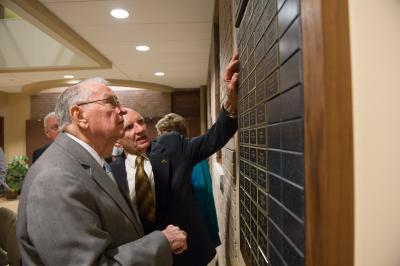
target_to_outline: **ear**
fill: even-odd
[[[80,107],[75,105],[70,108],[70,116],[72,121],[71,122],[75,124],[79,127],[83,129],[87,129],[88,127],[88,121],[84,116],[84,112],[83,108]]]
[[[50,138],[49,131],[47,127],[45,127],[44,130],[45,135],[49,138]]]

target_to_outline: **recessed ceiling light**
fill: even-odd
[[[111,14],[113,17],[123,19],[128,17],[129,15],[129,14],[126,10],[122,9],[113,9],[111,12]]]
[[[154,75],[159,76],[163,76],[166,74],[163,72],[155,72]]]
[[[64,75],[65,80],[66,79],[71,79],[75,77],[72,75]]]
[[[151,50],[150,49],[150,47],[145,45],[138,45],[140,46],[136,46],[136,50],[143,52]]]

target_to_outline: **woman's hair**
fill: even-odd
[[[155,126],[159,134],[159,135],[163,134],[167,132],[176,132],[180,134],[180,135],[187,136],[187,124],[185,119],[181,116],[177,114],[173,113],[169,113],[159,120]]]

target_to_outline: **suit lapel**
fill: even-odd
[[[141,222],[137,216],[136,212],[129,206],[120,190],[118,189],[117,184],[113,183],[113,182],[106,172],[99,166],[96,161],[95,164],[91,166],[92,171],[91,176],[95,181],[114,201],[125,215],[130,219],[135,226],[139,233],[143,233],[142,229],[137,226]]]
[[[136,213],[136,211],[133,205],[133,203],[130,197],[129,188],[129,186],[127,180],[127,175],[125,162],[126,158],[125,156],[119,156],[110,166],[114,175],[116,181],[118,185],[119,189],[122,193],[126,201],[133,212]]]
[[[112,181],[110,177],[99,164],[90,154],[90,153],[79,144],[64,134],[60,134],[57,140],[59,144],[63,147],[68,147],[68,149],[64,149],[79,161],[83,168],[88,172],[90,176],[95,182],[115,203],[119,208],[127,217],[132,223],[137,231],[138,235],[143,235],[143,230],[141,226],[140,221],[135,211],[130,209],[122,194],[119,190],[116,184]]]
[[[155,187],[156,199],[156,214],[157,220],[162,222],[165,215],[167,211],[168,205],[168,198],[170,186],[170,160],[164,153],[164,147],[157,143],[152,143],[151,151],[148,156],[151,163],[154,176]]]

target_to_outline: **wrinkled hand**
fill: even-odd
[[[239,61],[239,57],[237,51],[234,51],[233,55],[225,71],[223,78],[225,83],[226,91],[226,96],[224,104],[224,109],[230,113],[236,113],[237,111],[237,101],[238,103],[237,88],[239,75],[237,71]]]
[[[173,225],[168,225],[162,232],[170,243],[171,252],[175,254],[179,254],[186,250],[187,248],[187,236],[185,232],[178,227]]]

